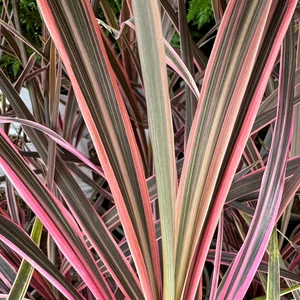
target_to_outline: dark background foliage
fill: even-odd
[[[187,12],[187,19],[189,23],[190,32],[193,39],[196,43],[214,24],[213,13],[211,5],[211,0],[189,0],[186,2]],[[38,9],[36,1],[24,0],[19,0],[19,14],[22,30],[22,34],[35,46],[39,49],[42,47],[42,41],[39,39],[42,32],[42,21]],[[0,67],[11,80],[15,81],[22,71],[22,66],[18,60],[4,52],[0,51]],[[116,16],[118,16],[122,5],[122,0],[108,0]],[[170,44],[175,48],[180,48],[179,34],[175,33]],[[106,20],[103,12],[100,7],[98,15],[99,19]],[[209,54],[212,45],[207,45],[201,49]],[[0,12],[2,13],[3,2],[0,0]],[[9,10],[12,11],[12,5],[9,0]],[[32,51],[27,47],[28,54],[30,55]]]

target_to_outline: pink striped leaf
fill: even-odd
[[[9,297],[8,298],[12,300],[22,300],[25,296],[33,275],[34,269],[30,264],[29,262],[23,259],[20,266],[13,285],[9,293]],[[43,226],[41,222],[38,218],[35,218],[35,220],[32,228],[31,237],[33,241],[38,245],[36,246],[40,246],[40,242],[42,234]]]
[[[199,241],[195,255],[197,255],[193,268],[189,274],[189,278],[186,287],[186,297],[192,297],[195,293],[205,260],[206,254],[209,248],[210,242],[217,224],[217,221],[224,203],[225,198],[227,194],[239,161],[247,140],[268,80],[276,59],[278,51],[295,8],[295,2],[280,2],[275,1],[268,19],[266,28],[264,30],[264,35],[255,66],[245,93],[239,113],[238,121],[236,121],[230,143],[221,169],[222,177],[215,191],[216,195],[213,203],[210,209],[209,216],[206,223],[205,231]]]
[[[221,264],[222,246],[223,242],[223,238],[224,222],[222,214],[219,221],[218,230],[217,241],[215,254],[214,267],[212,281],[210,295],[210,300],[214,300],[216,296],[219,279]]]
[[[0,234],[2,241],[6,243],[10,247],[29,262],[55,286],[67,297],[70,297],[70,299],[81,299],[83,298],[69,282],[62,276],[51,262],[50,262],[42,251],[21,228],[7,218],[0,214]]]
[[[77,220],[92,243],[95,249],[105,262],[111,273],[119,284],[125,294],[140,297],[141,291],[139,283],[130,265],[122,254],[105,226],[93,208],[90,202],[86,197],[68,169],[63,159],[58,154],[55,161],[57,161],[54,179]],[[36,125],[37,123],[20,97],[1,70],[0,71],[0,88],[8,99],[18,117],[26,119]],[[35,130],[27,125],[25,130],[27,134],[39,153],[40,156],[45,163],[47,163],[47,149],[48,141],[45,135],[40,131]],[[57,143],[60,143],[58,138]]]
[[[221,23],[205,74],[201,94],[189,139],[175,207],[176,261],[176,298],[183,297],[185,283],[196,248],[199,239],[204,230],[204,225],[220,172],[226,150],[230,145],[231,136],[251,74],[263,35],[263,31],[272,1],[257,2],[241,1],[230,1]],[[231,182],[234,175],[235,169],[231,174]],[[199,285],[195,278],[195,288]]]
[[[242,298],[245,294],[254,275],[268,244],[276,219],[282,194],[286,167],[286,163],[291,139],[292,129],[293,96],[294,90],[294,41],[294,32],[292,23],[284,40],[281,56],[278,107],[276,124],[267,166],[262,179],[262,184],[256,210],[244,243],[232,265],[227,272],[218,290],[218,299],[235,298]]]
[[[146,174],[151,172],[150,168],[148,165],[148,161],[147,157],[149,156],[146,135],[143,124],[142,115],[141,111],[138,108],[138,100],[133,91],[133,88],[130,82],[129,77],[124,66],[120,62],[117,56],[117,54],[114,50],[111,44],[111,41],[107,38],[105,34],[102,34],[105,46],[108,56],[110,62],[115,74],[121,89],[125,95],[128,105],[129,116],[136,126],[133,126],[133,129],[136,130],[136,135],[137,143],[139,143],[141,155],[145,171],[147,170]]]
[[[77,149],[71,144],[65,140],[58,134],[54,131],[45,126],[33,121],[27,120],[25,119],[8,117],[0,116],[0,124],[3,123],[3,124],[8,123],[18,123],[22,125],[31,127],[41,131],[47,135],[54,141],[58,144],[60,145],[71,153],[88,166],[95,172],[99,174],[99,175],[103,177],[105,176],[103,172],[99,167],[94,164]]]
[[[72,2],[67,1],[39,0],[38,4],[46,24],[60,54],[71,81],[80,109],[91,136],[117,206],[120,218],[127,237],[145,296],[152,298],[158,298],[162,288],[160,265],[152,217],[152,213],[143,170],[139,153],[126,108],[117,85],[116,79],[109,62],[98,24],[95,18],[89,1],[85,0]]]
[[[0,300],[7,300],[8,298],[8,294],[0,294]],[[22,298],[25,300],[31,300],[28,298]]]
[[[32,287],[36,289],[40,295],[44,297],[47,300],[54,300],[55,298],[53,292],[49,286],[49,285],[41,274],[36,271],[34,271],[33,276],[31,283]],[[15,279],[16,273],[13,267],[12,266],[4,256],[0,254],[0,277],[3,282],[7,283],[8,293]],[[2,242],[1,247],[3,250],[3,246],[7,246],[3,243]],[[18,258],[20,257],[14,256]]]
[[[265,172],[265,166],[251,173],[246,175],[239,180],[233,183],[229,193],[226,200],[226,203],[230,203],[232,201],[246,201],[249,194],[248,199],[251,199],[251,195],[254,191],[256,193],[260,190],[263,173]],[[288,159],[287,164],[286,179],[288,179],[296,173],[298,179],[298,169],[300,165],[300,156],[299,156]]]
[[[94,264],[94,260],[86,247],[79,230],[74,220],[63,206],[40,181],[34,173],[29,168],[17,152],[13,145],[0,128],[0,147],[1,151],[0,164],[3,169],[19,193],[24,199],[43,223],[68,260],[70,261],[81,276],[87,283],[95,296],[103,297],[107,299],[113,298],[110,289]]]
[[[296,283],[300,283],[300,276],[290,271],[281,268],[280,271],[280,277],[283,278],[288,279]],[[236,253],[227,252],[223,251],[222,254],[221,261],[221,265],[228,266],[230,266],[235,258],[236,257]],[[268,262],[266,261],[261,261],[259,266],[258,267],[258,271],[268,274]],[[210,250],[207,256],[207,261],[212,263],[214,262],[215,254],[215,250]]]

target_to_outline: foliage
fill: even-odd
[[[119,14],[121,10],[122,2],[122,0],[109,0],[109,2],[111,6],[114,10],[115,14]]]
[[[20,23],[21,23],[24,34],[24,35],[28,40],[36,45],[41,45],[41,40],[40,42],[39,36],[41,35],[42,27],[42,20],[39,13],[37,4],[35,1],[21,0],[19,2],[19,13]]]
[[[190,22],[189,25],[190,34],[193,40],[196,42],[202,38],[208,29],[210,29],[211,25],[214,21],[213,17],[213,13],[211,4],[211,0],[192,0],[187,2],[188,8],[187,21]],[[177,32],[175,32],[170,43],[174,48],[180,48],[180,38]]]
[[[5,72],[6,76],[7,76],[13,80],[16,80],[17,76],[18,74],[19,76],[21,64],[19,60],[16,59],[5,53],[4,52],[0,61],[0,68]]]
[[[39,50],[42,45],[40,37],[42,30],[42,21],[38,9],[37,3],[34,1],[21,0],[18,5],[19,11],[19,18],[22,30],[22,34],[26,37],[26,39],[36,46]],[[22,70],[22,66],[19,60],[5,53],[3,53],[1,57],[0,64],[1,68],[9,78],[14,82]],[[26,47],[27,55],[30,55],[34,52],[28,47]],[[11,13],[12,7],[11,3],[8,1],[8,12]],[[0,12],[3,12],[3,3],[0,3]]]
[[[179,24],[176,1],[96,1],[93,9],[89,0],[64,1],[58,0],[39,0],[35,2],[19,0],[19,15],[11,4],[2,6],[0,25],[2,59],[0,65],[0,268],[0,298],[11,299],[212,299],[278,299],[282,295],[298,299],[300,278],[298,273],[300,232],[294,220],[299,220],[300,152],[299,127],[300,79],[299,60],[300,42],[298,1],[262,1],[230,0],[224,15],[224,1],[191,1],[188,11],[188,20],[196,25]],[[219,21],[207,34],[206,23],[214,24],[212,10]],[[212,50],[203,52],[203,45],[214,42]],[[16,17],[9,21],[11,12]]]
[[[189,3],[189,8],[187,18],[189,22],[193,22],[198,28],[199,31],[203,25],[207,23],[210,23],[213,19],[213,12],[211,2],[211,0],[191,0]]]

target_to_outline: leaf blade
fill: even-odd
[[[276,299],[280,299],[280,266],[279,257],[280,255],[278,249],[277,229],[275,225],[275,227],[271,235],[271,237],[269,243],[269,254],[268,275],[267,292],[266,299],[269,300]]]
[[[175,223],[176,245],[176,297],[181,298],[190,263],[195,250],[197,241],[200,236],[217,180],[226,148],[229,144],[230,136],[234,126],[234,121],[246,90],[246,84],[249,80],[263,32],[262,28],[266,21],[271,2],[265,2],[260,4],[244,1],[240,1],[238,6],[235,1],[231,1],[228,6],[217,36],[204,78],[201,95],[191,130],[176,202],[175,220],[179,220]]]
[[[277,215],[283,190],[283,186],[286,166],[286,161],[291,140],[292,113],[293,109],[294,75],[293,65],[294,59],[294,33],[291,24],[283,44],[282,57],[282,62],[280,72],[279,91],[277,120],[269,156],[269,160],[264,174],[256,211],[254,216],[248,233],[244,243],[231,267],[228,271],[218,291],[218,299],[223,299],[227,297],[242,297],[246,292],[249,285],[249,279],[253,278],[256,270],[267,246],[267,243],[271,234]],[[245,253],[250,249],[252,250],[250,256]],[[278,150],[281,155],[274,155]],[[288,101],[284,102],[287,96]]]
[[[133,1],[133,7],[139,51],[143,75],[148,112],[149,127],[154,156],[154,160],[156,172],[156,177],[162,236],[164,271],[164,299],[173,299],[175,287],[174,276],[174,262],[175,258],[174,253],[174,207],[176,192],[176,173],[173,129],[172,123],[171,110],[166,70],[165,54],[163,40],[158,3],[149,1],[145,2]],[[153,25],[149,28],[148,23]]]
[[[133,256],[145,295],[156,298],[161,290],[161,284],[160,265],[149,198],[147,191],[145,177],[136,143],[127,112],[114,75],[108,59],[103,41],[89,1],[85,0],[75,2],[40,0],[38,3],[46,23],[64,63],[73,86],[78,103],[93,141],[109,184],[117,205],[120,218],[130,245]]]
[[[11,289],[7,298],[9,300],[21,300],[24,298],[30,283],[33,273],[34,269],[31,265],[30,263],[23,259],[23,260],[20,266],[13,285]],[[36,218],[32,228],[31,237],[34,242],[35,242],[39,247],[41,238],[43,226],[39,219],[37,218]]]

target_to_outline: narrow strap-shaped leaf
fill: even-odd
[[[194,67],[192,54],[191,47],[191,37],[189,31],[187,19],[186,14],[186,5],[184,0],[179,0],[178,3],[179,25],[180,37],[180,46],[182,59],[193,76],[194,71]],[[185,85],[186,89],[185,94],[185,107],[186,111],[185,120],[185,145],[186,145],[191,127],[194,116],[196,111],[197,104],[197,100],[193,95],[189,89],[187,85]]]
[[[106,18],[106,19],[110,25],[111,26],[115,28],[118,28],[118,24],[116,18],[116,16],[108,0],[104,0],[100,2],[100,4],[103,10],[104,14]]]
[[[17,43],[21,53],[21,62],[24,67],[27,63],[28,59],[28,57],[25,45],[22,41],[21,39],[24,38],[22,39],[26,40],[22,35],[22,31],[21,24],[19,16],[19,4],[17,0],[13,0],[11,1],[12,7],[12,9],[14,13],[13,24],[10,29],[6,28],[9,30],[16,36],[20,38],[15,39]]]
[[[99,174],[99,175],[104,176],[103,172],[87,158],[80,152],[71,144],[67,142],[58,134],[52,130],[45,126],[35,122],[29,120],[21,119],[17,118],[5,117],[0,116],[0,124],[3,123],[8,123],[13,122],[17,123],[37,129],[50,136],[53,141],[60,145],[71,153],[77,157],[94,171]]]
[[[285,269],[280,269],[280,274],[281,278],[285,278],[297,283],[300,283],[300,276],[292,272]],[[231,253],[223,251],[222,253],[221,264],[226,266],[230,266],[232,263],[236,255],[236,253]],[[268,273],[268,262],[262,260],[257,270],[264,273]],[[215,250],[210,250],[207,257],[207,261],[212,262],[213,264],[215,255]]]
[[[67,104],[66,105],[64,119],[63,138],[65,138],[68,142],[72,143],[72,138],[73,138],[72,134],[74,129],[74,121],[78,109],[78,105],[75,96],[73,88],[71,87],[68,94]]]
[[[69,171],[63,159],[57,154],[57,162],[55,172],[55,180],[59,188],[64,196],[76,219],[78,221],[96,250],[105,262],[107,267],[112,275],[119,284],[123,292],[131,297],[141,299],[142,295],[139,283],[131,267],[119,250],[111,236],[83,192]],[[37,126],[43,126],[38,125],[28,109],[18,94],[0,69],[0,88],[9,100],[17,116],[28,120],[27,122],[32,122]],[[38,151],[45,164],[47,163],[47,138],[43,133],[27,126],[25,130],[30,139]],[[51,131],[53,138],[56,134]],[[44,127],[44,131],[51,130]],[[55,141],[59,143],[59,139]]]
[[[244,150],[243,157],[246,161],[248,165],[250,165],[257,161],[259,162],[258,166],[255,166],[254,170],[264,166],[264,164],[261,156],[257,148],[254,143],[253,139],[250,136],[249,138],[246,145],[246,146]]]
[[[51,41],[50,50],[50,56],[49,71],[48,69],[49,75],[49,83],[48,104],[45,111],[49,113],[49,126],[52,130],[57,131],[57,125],[59,114],[60,91],[61,83],[61,75],[62,63],[60,58],[58,61],[57,71],[56,68],[56,49],[53,41]],[[50,140],[48,146],[48,163],[47,165],[48,169],[46,181],[47,183],[47,187],[52,190],[54,180],[56,157],[56,143],[52,140]]]
[[[13,268],[8,261],[4,258],[2,254],[0,254],[0,277],[1,279],[6,281],[6,285],[8,286],[13,284],[15,277],[15,272]]]
[[[291,144],[291,156],[295,156],[300,154],[300,107],[298,106],[297,105],[294,109],[294,129],[293,136]],[[296,68],[297,70],[300,66],[300,32],[298,28],[297,48],[296,55]],[[300,88],[298,85],[295,90],[295,96],[299,96],[300,94]]]
[[[265,167],[264,167],[245,176],[233,184],[226,200],[226,204],[234,200],[237,200],[242,197],[252,192],[257,191],[260,189],[262,177],[264,172],[265,172]],[[298,156],[296,157],[290,158],[287,163],[287,167],[286,178],[293,176],[299,167],[300,165],[300,157]]]
[[[20,220],[18,205],[16,199],[13,186],[9,180],[8,178],[6,181],[6,185],[5,190],[6,188],[6,194],[7,200],[8,210],[12,219],[16,224],[21,225]]]
[[[300,289],[300,285],[298,284],[299,285],[295,285],[291,287],[281,290],[279,295],[282,296],[286,295],[287,294],[291,293],[295,291],[298,291]],[[265,300],[266,298],[266,296],[259,296],[261,297],[257,297],[250,300]]]
[[[108,286],[96,267],[94,261],[83,240],[80,232],[74,220],[62,205],[39,180],[36,175],[32,172],[14,148],[13,144],[9,140],[0,128],[0,149],[1,151],[0,164],[3,169],[19,193],[32,209],[45,226],[61,249],[64,254],[81,276],[87,283],[94,294],[100,298],[109,299],[113,298]]]
[[[220,21],[222,18],[223,13],[224,15],[224,9],[221,4],[219,0],[212,0],[211,2],[214,15],[214,16],[216,23]]]
[[[7,24],[7,23],[0,19],[0,25],[2,25],[4,27],[20,40],[26,44],[33,50],[40,55],[45,59],[46,59],[42,53],[34,46],[22,35],[15,29],[11,26]]]
[[[259,116],[261,114],[272,108],[276,107],[276,102],[278,98],[278,89],[277,89],[262,102],[257,115]],[[297,88],[300,84],[300,68],[298,68],[295,72],[295,88]]]
[[[8,219],[1,215],[0,216],[0,235],[2,240],[10,247],[29,262],[33,266],[64,294],[67,298],[71,299],[75,299],[82,300],[82,297],[71,284],[70,284],[47,258],[40,248],[35,244],[25,232],[12,222]]]
[[[41,0],[38,3],[49,31],[56,45],[69,76],[82,114],[91,136],[117,206],[121,221],[127,237],[144,292],[145,297],[158,298],[161,291],[161,285],[160,264],[155,236],[152,214],[145,178],[138,149],[127,112],[105,50],[100,31],[90,4],[88,0],[75,1]]]
[[[196,244],[202,232],[203,227],[226,151],[230,144],[231,136],[251,74],[262,37],[264,25],[267,19],[269,9],[272,1],[230,1],[220,27],[205,74],[199,102],[191,130],[176,202],[175,212],[176,256],[176,299],[183,297],[182,293],[193,255],[196,248]]]
[[[219,288],[217,299],[240,298],[244,296],[255,273],[262,257],[265,251],[275,223],[283,190],[283,188],[287,157],[291,140],[294,84],[294,62],[295,58],[294,39],[294,31],[292,22],[284,40],[281,55],[278,107],[277,119],[275,128],[267,166],[262,181],[262,185],[255,213],[251,225],[244,243],[237,256],[230,268],[227,272]]]
[[[174,209],[177,183],[175,162],[174,141],[170,102],[166,69],[165,55],[158,2],[156,1],[139,1],[133,0],[133,8],[139,52],[143,75],[148,112],[149,128],[154,157],[161,227],[162,239],[164,269],[164,299],[173,299],[175,290],[175,280],[174,268],[175,264],[174,241]]]
[[[282,247],[284,239],[284,235],[286,234],[288,227],[291,215],[291,213],[294,201],[294,196],[296,192],[295,189],[299,187],[299,176],[293,176],[293,186],[290,186],[289,191],[291,192],[295,191],[293,195],[284,195],[283,193],[283,198],[279,210],[278,215],[281,214],[282,208],[284,208],[284,212],[282,214],[281,222],[279,228],[280,232],[284,234],[279,236],[279,246],[278,244],[279,252]],[[294,118],[293,120],[294,124],[290,155],[291,157],[296,156],[300,154],[300,105],[295,105],[293,114]],[[300,32],[298,28],[298,33],[296,57],[296,69],[300,68]],[[294,95],[300,97],[300,88],[299,86],[295,88]],[[299,291],[294,293],[294,298],[300,299],[300,295]],[[299,170],[294,174],[296,175],[300,174]],[[288,281],[288,286],[291,286]],[[286,184],[285,187],[286,190]]]
[[[208,216],[205,229],[204,236],[200,240],[196,251],[197,255],[196,262],[193,266],[193,270],[189,275],[189,282],[186,287],[186,291],[191,295],[193,295],[197,287],[196,285],[205,261],[206,254],[209,248],[216,225],[216,220],[220,214],[222,208],[224,204],[224,197],[228,192],[231,182],[232,176],[236,170],[238,161],[240,160],[241,152],[245,145],[250,132],[269,78],[278,54],[279,49],[295,9],[296,1],[283,2],[281,1],[276,1],[268,18],[267,26],[264,31],[265,38],[262,41],[256,63],[244,96],[243,103],[240,110],[238,121],[236,122],[235,129],[231,138],[232,141],[222,167],[223,170],[219,176],[222,178]]]
[[[30,264],[30,263],[23,259],[23,260],[20,266],[13,285],[8,296],[8,300],[21,300],[24,298],[31,280],[33,273],[34,269]],[[38,245],[39,247],[41,238],[43,226],[41,222],[38,218],[36,218],[32,228],[31,237],[34,242]]]
[[[200,95],[199,89],[197,87],[194,79],[192,75],[192,73],[183,62],[175,51],[170,44],[165,41],[165,45],[166,59],[167,64],[171,66],[176,72],[179,75],[183,78],[186,84],[189,88],[190,89],[195,100],[195,104],[197,105],[197,101]]]
[[[148,148],[147,141],[142,119],[141,112],[138,108],[136,95],[135,97],[129,78],[128,74],[125,69],[125,68],[120,62],[117,56],[117,54],[112,47],[111,42],[107,36],[102,33],[103,39],[110,63],[113,69],[116,76],[121,89],[125,95],[127,99],[128,106],[130,106],[129,111],[129,116],[134,119],[136,127],[133,126],[133,129],[136,130],[136,135],[138,135],[137,142],[140,142],[140,150],[145,170],[147,170],[146,174],[151,173],[150,166],[148,166]]]
[[[16,90],[20,92],[25,80],[27,76],[32,70],[36,61],[36,54],[34,53],[29,57],[28,61],[21,74],[18,78],[14,85]]]
[[[7,42],[14,53],[16,58],[18,58],[19,61],[22,61],[21,52],[17,42],[14,37],[12,33],[10,32],[5,28],[3,28],[2,31],[2,33],[5,38],[6,42]]]
[[[0,300],[4,300],[8,299],[8,295],[6,294],[0,294]],[[22,298],[25,300],[30,300],[32,299],[26,298]]]
[[[218,285],[220,272],[221,262],[222,247],[223,241],[223,236],[224,224],[223,215],[221,215],[219,222],[217,240],[217,242],[215,254],[214,267],[212,281],[211,287],[210,298],[208,299],[212,300],[215,299],[216,294]]]
[[[191,39],[191,45],[193,53],[193,55],[201,71],[205,70],[207,65],[207,59],[203,52],[199,49],[195,43]],[[170,1],[166,0],[160,0],[161,4],[170,19],[170,20],[174,26],[177,32],[180,33],[179,26],[178,18],[175,12],[173,7],[170,5]]]
[[[266,299],[269,300],[280,299],[280,268],[279,257],[280,255],[278,249],[278,245],[277,230],[276,225],[271,235],[271,236],[268,247],[269,251],[269,257],[268,274],[267,295]]]
[[[255,121],[253,125],[251,135],[255,134],[257,132],[261,129],[268,125],[275,120],[276,116],[276,107],[274,107],[261,113],[257,116]],[[300,102],[300,95],[298,95],[294,97],[294,106],[298,106]]]
[[[290,180],[285,183],[282,199],[278,213],[277,217],[277,221],[278,223],[279,219],[285,211],[286,207],[291,203],[294,198],[294,197],[298,190],[300,185],[300,165],[297,170],[294,172],[293,176]]]

